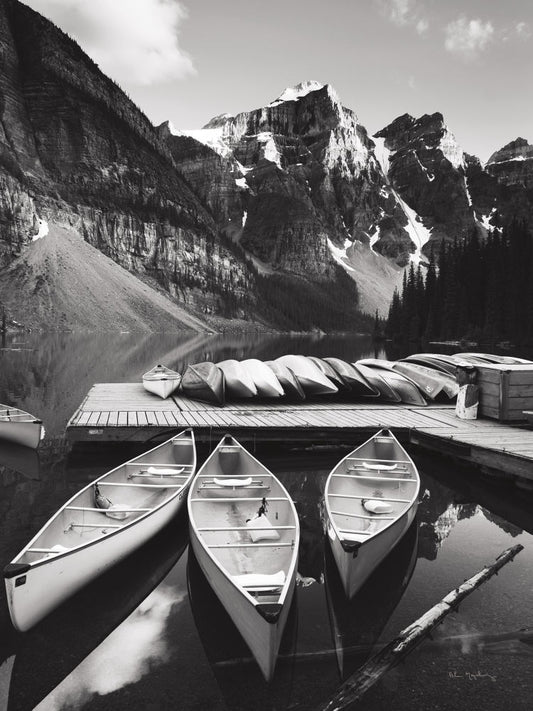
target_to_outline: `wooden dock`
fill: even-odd
[[[143,441],[187,427],[193,427],[198,441],[215,443],[227,431],[244,442],[287,442],[343,443],[358,441],[382,427],[392,428],[404,441],[478,465],[488,472],[517,480],[517,484],[533,486],[533,430],[524,426],[504,424],[490,419],[462,420],[456,417],[454,405],[435,405],[424,407],[372,402],[350,402],[314,401],[297,404],[249,401],[228,404],[223,408],[177,396],[162,400],[148,393],[140,383],[105,383],[94,385],[66,426],[69,440],[77,442]]]

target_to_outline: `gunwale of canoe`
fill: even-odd
[[[0,439],[31,448],[36,449],[44,436],[44,429],[42,420],[23,410],[17,407],[11,407],[0,403]]]
[[[195,471],[196,459],[193,430],[184,431],[146,452],[119,465],[93,480],[76,493],[55,512],[12,561],[13,564],[21,562],[29,563],[32,569],[77,552],[85,547],[101,542],[126,531],[141,521],[153,515],[180,495],[189,486]],[[33,553],[27,550],[40,542],[46,543],[45,533],[54,533],[56,529],[63,529],[58,523],[69,507],[86,505],[92,501],[94,484],[102,484],[106,479],[112,488],[112,483],[121,484],[122,475],[113,482],[110,478],[122,472],[126,473],[128,466],[142,464],[148,454],[152,460],[163,452],[175,441],[180,439],[188,432],[190,434],[193,457],[188,469],[188,476],[180,484],[180,488],[170,488],[166,485],[152,497],[155,501],[148,511],[138,512],[133,511],[133,516],[118,528],[109,532],[87,537],[76,545],[55,554],[51,557],[47,554]],[[119,520],[104,515],[107,508],[87,513],[95,514],[95,528],[106,529]],[[133,501],[119,505],[138,509],[140,502],[149,502],[141,492]],[[183,465],[178,462],[148,462],[144,466],[149,464],[173,466],[177,468]],[[28,555],[41,557],[29,561],[21,559]],[[107,487],[101,492],[108,496],[114,496]],[[151,480],[161,481],[160,477],[154,475]],[[96,526],[97,521],[103,521],[103,525]],[[88,494],[90,498],[90,502],[84,502]],[[95,508],[93,503],[87,508]],[[143,492],[142,488],[133,490]],[[168,495],[164,498],[165,489]]]

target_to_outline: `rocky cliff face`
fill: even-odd
[[[439,244],[442,239],[464,239],[470,234],[476,223],[474,211],[466,179],[466,165],[463,153],[446,125],[440,112],[430,115],[425,115],[418,119],[406,114],[398,118],[385,128],[376,134],[376,138],[384,138],[384,146],[388,153],[388,175],[391,185],[408,207],[415,211],[417,221],[427,229],[429,237],[424,245],[424,251],[427,256],[432,245]]]
[[[37,217],[74,226],[85,239],[128,270],[155,278],[171,295],[200,311],[242,315],[239,300],[247,300],[250,313],[254,313],[253,276],[247,265],[218,239],[218,228],[213,216],[177,170],[164,142],[145,116],[112,81],[105,77],[80,48],[43,17],[15,1],[2,4],[2,50],[7,71],[2,74],[0,204],[0,258],[5,265],[23,252],[36,232]]]

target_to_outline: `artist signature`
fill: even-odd
[[[481,671],[473,672],[458,673],[454,670],[448,672],[448,677],[452,679],[468,679],[466,680],[476,681],[484,678],[489,679],[493,682],[496,682],[497,677],[493,675],[486,673],[482,673]]]

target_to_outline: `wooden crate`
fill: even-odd
[[[516,364],[510,365],[498,364],[476,365],[477,375],[477,384],[479,388],[479,402],[478,415],[496,419],[503,422],[527,420],[524,411],[533,409],[533,364]]]

